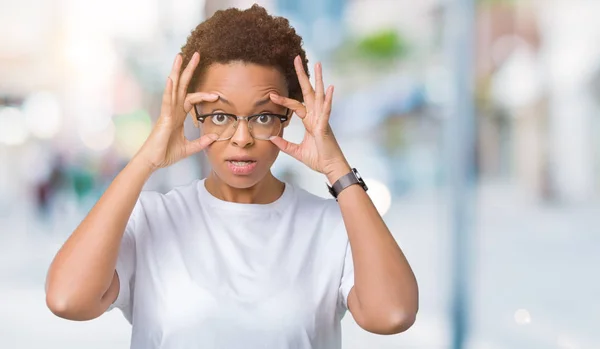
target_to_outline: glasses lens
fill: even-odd
[[[216,134],[219,136],[219,140],[223,140],[231,138],[235,132],[236,126],[236,122],[235,118],[229,115],[223,114],[215,114],[206,118],[202,126],[204,134]]]
[[[279,135],[281,128],[281,120],[277,116],[268,114],[262,114],[262,115],[252,118],[249,123],[249,127],[252,134],[255,139],[266,140],[273,136]]]

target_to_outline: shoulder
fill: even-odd
[[[157,241],[164,242],[164,239],[171,237],[173,234],[164,234],[164,231],[176,232],[187,227],[193,216],[193,212],[197,212],[199,203],[197,192],[197,179],[189,184],[175,187],[165,193],[153,190],[143,190],[138,198],[128,222],[128,227],[127,231],[138,241],[143,241],[150,242],[153,246]]]
[[[292,185],[296,194],[297,199],[299,204],[314,207],[322,207],[320,208],[328,207],[332,207],[337,206],[336,200],[330,197],[325,198],[312,193],[296,185]]]
[[[197,185],[199,180],[195,180],[187,184],[175,187],[165,193],[152,190],[146,190],[142,191],[137,201],[135,211],[139,212],[143,211],[147,217],[158,217],[161,213],[168,212],[175,212],[187,209],[194,205],[199,205]]]
[[[333,223],[339,223],[342,219],[341,212],[338,204],[336,200],[332,198],[325,198],[309,192],[295,185],[294,189],[296,193],[296,199],[298,210],[308,215],[308,217],[322,217]]]

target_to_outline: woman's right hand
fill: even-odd
[[[176,56],[171,73],[167,81],[162,100],[161,113],[151,133],[134,158],[148,165],[152,171],[169,166],[184,158],[201,151],[216,140],[219,136],[209,134],[192,141],[188,140],[184,134],[184,121],[192,106],[186,99],[187,89],[190,81],[199,61],[199,55],[196,51],[185,69],[181,74],[182,58],[180,54]],[[218,95],[198,92],[193,94],[195,103],[203,101],[214,101],[218,99]]]

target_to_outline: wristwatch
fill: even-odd
[[[352,171],[338,179],[332,186],[327,185],[330,193],[337,201],[339,193],[349,186],[356,184],[358,184],[367,192],[368,188],[356,168],[352,168]]]

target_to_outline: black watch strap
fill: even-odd
[[[368,188],[361,177],[357,170],[353,167],[352,171],[338,179],[332,186],[328,186],[329,191],[332,196],[337,200],[338,196],[341,192],[341,191],[350,186],[355,184],[359,184],[367,192]]]

